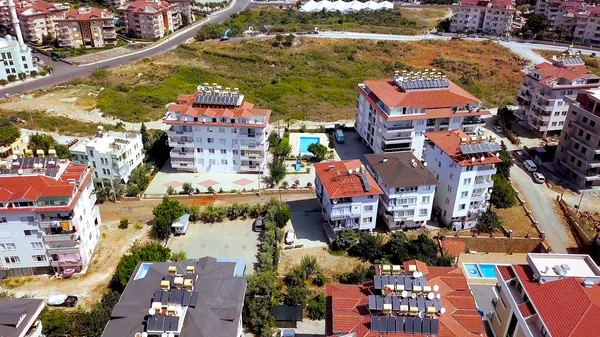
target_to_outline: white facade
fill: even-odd
[[[467,1],[463,0],[459,4],[452,7],[453,13],[450,24],[450,32],[467,33],[465,32],[482,33],[500,36],[509,35],[516,9],[514,2],[507,5],[505,1]]]
[[[475,227],[477,223],[477,217],[488,209],[493,185],[492,177],[496,172],[495,164],[479,164],[481,154],[474,154],[473,157],[477,157],[473,165],[461,166],[457,161],[456,156],[449,155],[432,141],[428,145],[425,155],[426,166],[439,182],[434,199],[434,205],[440,212],[440,221],[456,230],[467,229]],[[460,145],[460,138],[466,138],[458,136]]]
[[[76,162],[87,164],[95,169],[95,178],[101,179],[122,181],[127,182],[132,171],[138,166],[142,164],[144,158],[143,151],[142,136],[138,133],[105,132],[100,129],[94,138],[79,141],[69,148]]]
[[[100,236],[100,228],[101,220],[98,208],[95,204],[96,197],[92,180],[92,170],[84,167],[77,167],[67,162],[60,162],[56,178],[41,178],[38,173],[31,173],[27,171],[21,176],[6,174],[0,176],[0,185],[3,192],[9,191],[13,197],[20,194],[22,186],[30,185],[28,192],[18,199],[13,199],[4,192],[0,205],[0,265],[9,276],[29,275],[48,271],[52,269],[56,271],[71,268],[81,271],[87,267]],[[64,190],[66,186],[73,186],[73,195],[56,196],[56,189]],[[53,187],[40,183],[40,179],[58,180]],[[81,178],[76,178],[81,172]]]
[[[164,120],[170,127],[167,133],[169,137],[169,146],[173,147],[170,153],[171,159],[171,166],[179,171],[202,172],[261,172],[266,168],[268,149],[268,121],[271,111],[263,109],[254,109],[252,104],[243,101],[243,95],[239,95],[237,91],[222,90],[220,86],[207,86],[199,86],[199,91],[193,95],[179,95],[178,104],[169,106],[167,115]],[[222,103],[208,103],[212,99],[219,99]]]
[[[0,38],[0,63],[0,79],[6,80],[9,75],[14,75],[18,80],[18,73],[24,73],[29,75],[32,70],[38,70],[33,64],[31,52],[28,46],[24,45],[24,49],[20,47],[18,41],[8,34],[5,38]]]
[[[600,86],[600,79],[588,71],[580,57],[568,57],[553,60],[553,64],[545,63],[526,67],[523,71],[525,78],[517,99],[520,108],[515,111],[515,116],[522,121],[521,124],[544,137],[549,133],[559,133],[564,127],[569,105],[564,99],[565,96],[574,95],[585,89],[596,88]]]
[[[407,228],[418,228],[425,225],[430,219],[436,189],[434,185],[417,186],[402,188],[381,188],[385,192],[380,198],[381,203],[379,213],[387,212],[392,216],[393,222],[387,222],[391,230]]]

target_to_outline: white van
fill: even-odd
[[[526,169],[530,172],[535,172],[537,169],[537,167],[535,163],[531,160],[526,160],[523,162]]]

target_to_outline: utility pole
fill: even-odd
[[[579,214],[580,213],[580,209],[582,201],[582,200],[584,196],[585,191],[583,189],[581,192],[581,196],[578,204],[576,208],[577,208],[577,210],[576,214]]]

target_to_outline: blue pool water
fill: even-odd
[[[495,265],[483,264],[479,264],[479,268],[484,278],[496,278],[494,271],[495,267]]]
[[[143,263],[140,267],[134,278],[134,280],[143,279],[146,275],[152,264],[150,263]]]
[[[320,138],[318,137],[300,137],[299,140],[299,151],[301,155],[310,155],[310,152],[308,152],[308,146],[314,143],[320,144]]]
[[[482,276],[476,264],[464,264],[464,267],[466,271],[467,277],[473,278],[476,277],[481,278]]]

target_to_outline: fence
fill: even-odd
[[[532,216],[532,211],[528,209],[527,208],[525,204],[525,200],[521,197],[519,192],[511,185],[511,187],[515,193],[515,195],[520,205],[521,206],[522,206],[525,211],[527,216],[530,220],[532,224],[532,225],[536,230],[540,238],[544,239],[545,237],[545,232],[541,230],[541,229],[538,225],[538,221],[534,219],[533,214]]]
[[[561,195],[557,196],[557,200],[573,233],[575,234],[575,238],[577,241],[580,247],[587,247],[592,244],[594,238],[590,238],[584,229],[577,221],[577,215],[573,213],[569,206],[562,197]]]
[[[161,199],[165,196],[170,197],[168,198],[185,199],[217,198],[221,199],[260,195],[270,195],[274,196],[283,195],[308,194],[313,194],[314,190],[311,188],[299,188],[279,189],[265,189],[260,191],[252,191],[232,193],[220,193],[188,194],[176,194],[170,195],[166,194],[145,194],[139,199]]]

